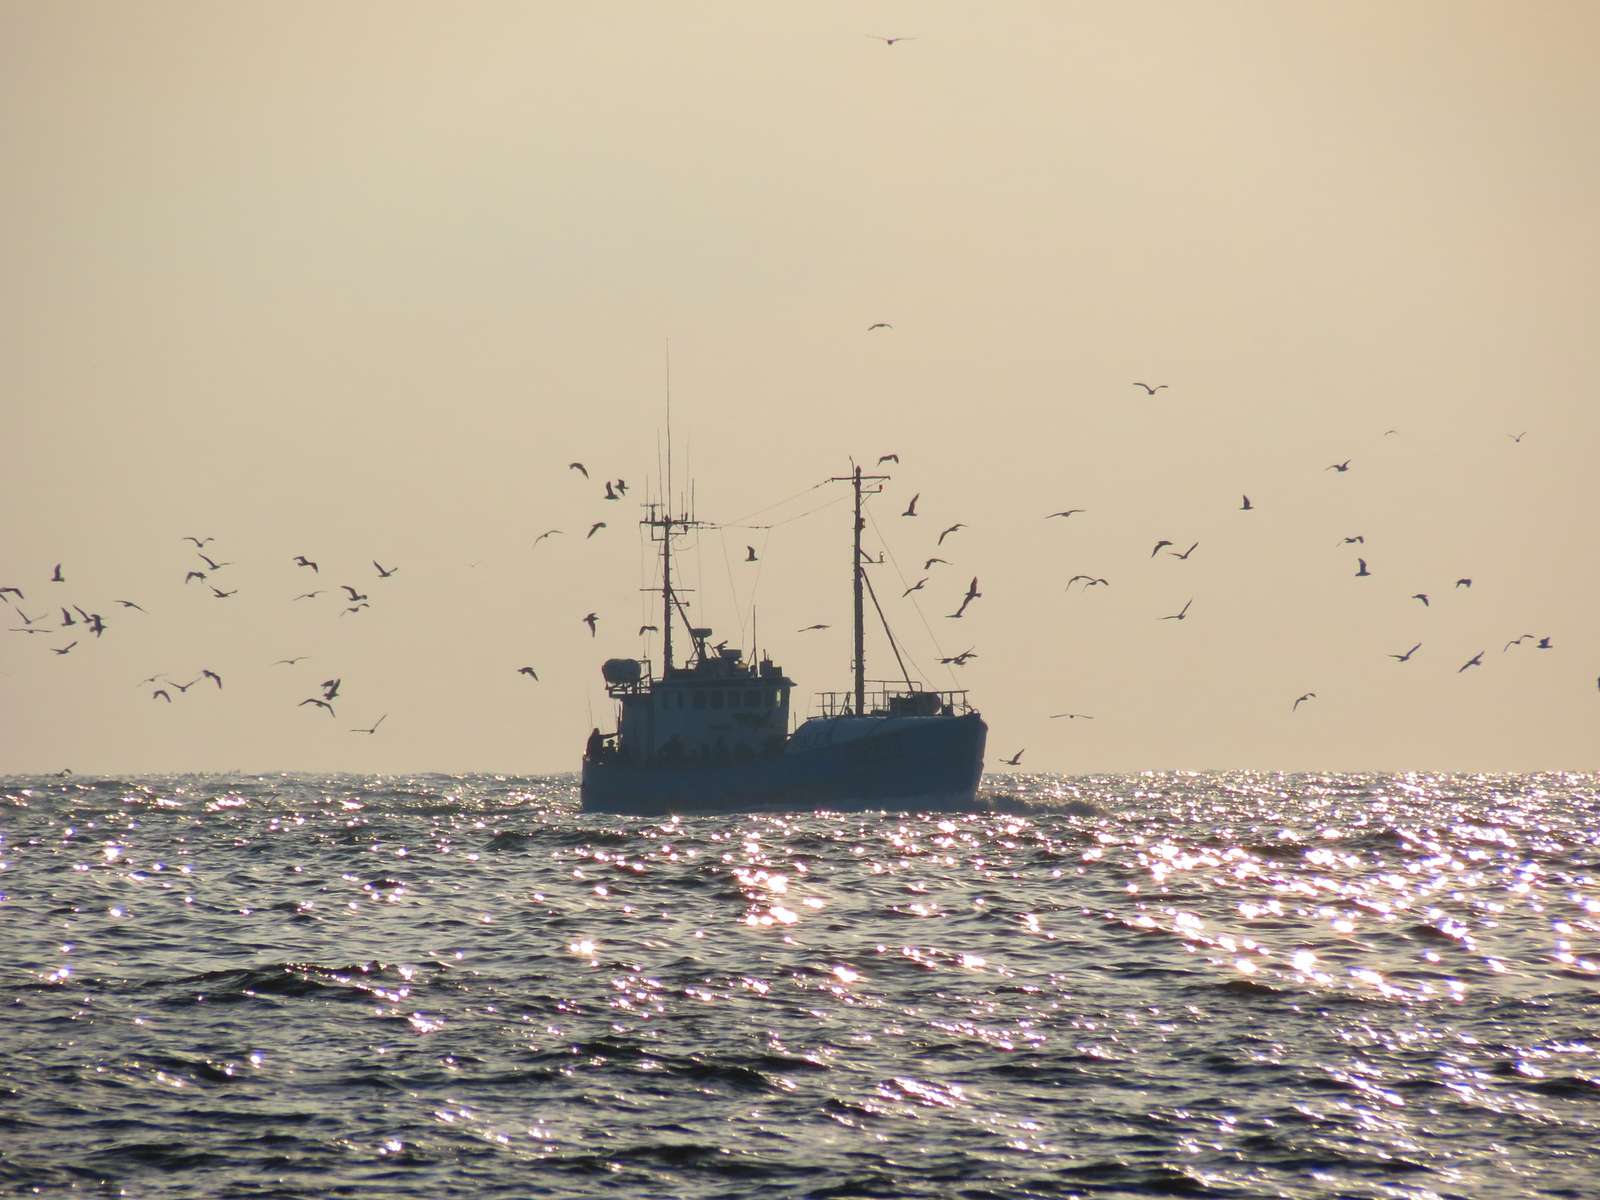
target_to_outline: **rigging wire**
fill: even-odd
[[[815,484],[796,492],[789,496],[748,513],[737,519],[727,523],[729,527],[741,527],[746,522],[753,518],[790,502],[800,497],[827,485],[831,480],[823,480]]]
[[[731,568],[731,562],[729,558],[726,540],[726,531],[725,527],[718,527],[722,556],[739,628],[739,645],[744,645],[745,625],[743,614],[743,608]]]
[[[752,612],[751,645],[751,661],[754,661],[758,649],[755,644],[755,629],[754,610],[756,598],[758,594],[766,562],[767,551],[771,536],[771,529],[767,528],[764,533],[758,558],[757,570],[750,594],[750,603]]]
[[[735,528],[751,530],[770,530],[802,519],[848,500],[850,497],[846,494],[810,509],[779,521],[763,524],[720,523],[717,528]]]
[[[904,587],[909,589],[910,585],[893,552],[877,523],[870,507],[864,506],[867,518],[880,542],[889,561],[894,568]],[[909,597],[918,616],[936,651],[936,656],[941,659],[945,658],[942,647],[919,603],[914,595]],[[959,691],[959,682],[949,666],[945,664],[953,688]]]

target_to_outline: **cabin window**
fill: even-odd
[[[773,707],[777,707],[781,702],[781,689],[773,688],[770,693],[770,698],[769,702]]]
[[[710,705],[712,709],[723,709],[725,701],[724,693],[720,690],[710,693]]]
[[[706,693],[698,691],[694,693],[693,706],[697,709],[704,709],[706,706]]]

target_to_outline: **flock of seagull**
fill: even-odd
[[[1180,561],[1188,561],[1201,544],[1196,540],[1180,550],[1174,541],[1163,537],[1155,542],[1147,557],[1154,558],[1163,553]],[[1504,642],[1502,654],[1530,643],[1536,651],[1549,651],[1555,648],[1552,634],[1523,633]],[[1065,587],[1069,593],[1080,583],[1083,590],[1111,585],[1105,576],[1079,572],[1067,579]],[[963,617],[971,603],[983,596],[975,576],[955,611],[945,615],[952,619]],[[1182,622],[1188,619],[1196,597],[1190,596],[1177,611],[1159,615],[1156,620]],[[1468,656],[1456,669],[1457,675],[1483,666],[1488,646]],[[1402,652],[1388,652],[1387,657],[1399,664],[1409,664],[1424,644],[1418,641]],[[1068,520],[1089,510],[1081,507],[1070,507],[1044,514],[1044,520]],[[1317,691],[1307,689],[1287,703],[1290,713],[1298,712],[1301,706],[1317,699]],[[1168,388],[1169,384],[1134,381],[1130,384],[1151,398]],[[958,655],[939,658],[940,664],[959,667],[977,655],[971,648]],[[1376,577],[1365,557],[1357,556],[1353,577],[1364,580]],[[1342,476],[1352,471],[1354,459],[1345,458],[1327,465],[1324,470]],[[900,515],[904,518],[919,518],[920,492],[913,495]],[[943,546],[946,538],[966,527],[959,522],[942,529],[934,546]],[[1341,537],[1336,546],[1366,546],[1364,534]],[[1077,712],[1050,713],[1050,719],[1094,719],[1093,714]],[[902,599],[922,590],[930,581],[926,575],[903,591]],[[1432,605],[1431,593],[1418,591],[1408,597],[1426,608]],[[1247,513],[1258,511],[1248,494],[1243,494],[1237,511]],[[1470,590],[1474,580],[1468,575],[1456,579],[1452,590]],[[1019,766],[1024,749],[998,762],[1011,767]],[[1505,435],[1514,444],[1521,444],[1527,430]],[[924,562],[924,571],[947,561],[933,556]],[[874,322],[867,331],[894,328],[886,322]],[[897,454],[880,457],[879,466],[886,461],[899,462]],[[1385,430],[1384,437],[1399,436],[1399,430]]]
[[[91,637],[98,642],[114,624],[101,612],[62,597],[69,585],[62,563],[56,563],[39,589],[12,584],[0,586],[0,599],[9,603],[16,620],[10,631],[29,636],[58,636],[66,640],[46,648],[60,658],[71,653]],[[191,544],[194,558],[183,577],[183,587],[199,583],[218,601],[232,600],[241,589],[227,586],[226,570],[236,564],[209,548],[216,539],[191,535],[181,539]],[[169,705],[204,681],[221,691],[224,678],[210,667],[202,667],[181,681],[176,672],[157,672],[138,681],[152,700]],[[371,608],[370,582],[358,587],[350,583],[311,587],[292,596],[289,603],[313,602],[327,593],[337,595],[338,617],[356,616]],[[321,681],[314,694],[298,701],[297,707],[324,711],[334,720],[343,680],[335,677]],[[1167,556],[1187,563],[1201,546],[1197,540],[1180,549],[1171,538],[1159,538],[1147,557]],[[945,619],[960,621],[984,594],[975,574]],[[925,590],[933,580],[933,568],[953,564],[937,553],[923,560],[923,575],[902,591],[902,600]],[[1552,635],[1527,632],[1508,639],[1501,648],[1503,654],[1530,643],[1536,652],[1554,650]],[[1066,579],[1065,590],[1111,587],[1106,576],[1081,572]],[[320,563],[303,553],[288,559],[293,569],[321,581]],[[620,502],[629,492],[626,479],[604,479],[603,501]],[[978,656],[975,646],[937,659],[941,665],[959,669]],[[937,551],[968,526],[960,521],[942,527],[932,545]],[[400,569],[372,559],[373,580],[380,585],[394,577]],[[1190,596],[1177,611],[1159,615],[1158,621],[1187,621],[1196,597]],[[1069,521],[1088,512],[1084,507],[1067,507],[1045,514],[1043,519]],[[1419,640],[1403,651],[1386,655],[1398,664],[1410,663],[1424,645]],[[389,716],[385,712],[369,725],[349,727],[351,734],[375,735]],[[1459,665],[1457,674],[1484,666],[1485,646]],[[149,614],[136,600],[118,598],[112,602],[126,614]],[[919,520],[920,492],[913,494],[899,517]],[[598,637],[599,612],[589,611],[579,619],[592,637]],[[1290,713],[1317,699],[1317,691],[1307,690],[1292,698]],[[1365,557],[1357,556],[1354,577],[1365,580],[1375,577]],[[1151,398],[1170,386],[1136,381],[1132,385]],[[1050,719],[1095,720],[1094,714],[1070,711],[1049,714]],[[1352,471],[1352,460],[1347,457],[1324,468],[1341,476]],[[583,539],[591,539],[609,526],[603,518],[589,523]],[[550,527],[533,538],[533,548],[566,531]],[[538,683],[540,677],[533,664],[515,667],[516,674]],[[1365,546],[1364,535],[1340,537],[1336,547]],[[295,668],[307,656],[280,658],[269,665]],[[1408,596],[1424,607],[1432,606],[1431,594],[1419,591]],[[1454,590],[1472,589],[1473,578],[1464,575],[1454,581]],[[876,465],[900,464],[898,453],[879,455]],[[575,460],[567,468],[589,480],[588,466]],[[1012,768],[1020,765],[1024,749],[999,762]],[[831,628],[827,623],[813,623],[796,630],[802,634]],[[746,546],[745,564],[760,561],[754,546]],[[1249,496],[1243,495],[1239,512],[1257,511]],[[894,329],[889,322],[873,322],[868,332]],[[1526,435],[1524,431],[1506,435],[1518,445]],[[640,626],[639,635],[658,631],[649,624]],[[59,620],[50,619],[51,609],[59,610]]]
[[[70,601],[60,606],[61,621],[50,622],[47,611],[31,616],[24,607],[43,602],[38,591],[31,602],[21,585],[0,585],[0,597],[8,601],[18,622],[9,631],[30,635],[62,635],[62,631],[81,627],[98,639],[112,626],[103,615]],[[206,549],[216,538],[188,535],[179,540],[191,543],[197,563],[185,572],[183,586],[201,582],[216,600],[228,600],[238,595],[241,589],[220,587],[213,580],[236,562],[213,557]],[[182,698],[197,684],[208,680],[218,692],[224,687],[222,674],[206,666],[183,682],[172,672],[158,672],[140,679],[135,686],[149,689],[150,700],[172,705],[175,693]],[[341,592],[339,617],[359,614],[371,607],[370,596],[351,584],[341,584],[335,589],[316,587],[292,596],[289,603],[313,600],[336,589]],[[299,701],[298,707],[315,706],[337,719],[334,703],[343,681],[334,677],[318,684],[319,694]],[[320,577],[319,563],[300,553],[291,558],[292,565]],[[391,579],[400,569],[374,560],[371,564],[379,581]],[[62,563],[57,563],[46,580],[46,585],[67,585]],[[114,603],[127,611],[149,615],[149,611],[136,601],[118,598]],[[56,655],[65,656],[81,643],[75,636],[63,645],[47,647]],[[385,712],[371,726],[351,728],[350,732],[374,735],[389,715]],[[278,659],[269,665],[294,667],[307,658],[303,655]],[[50,607],[56,607],[56,597],[51,598]]]

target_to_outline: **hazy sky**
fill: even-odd
[[[872,576],[913,659],[934,684],[967,687],[990,723],[990,762],[1025,746],[1024,768],[1073,772],[1174,768],[1505,769],[1600,767],[1599,483],[1600,150],[1599,8],[1589,3],[740,3],[0,3],[0,472],[0,584],[22,588],[21,614],[55,626],[63,604],[105,614],[105,635],[0,633],[0,770],[575,770],[590,724],[609,724],[599,661],[639,652],[649,566],[634,501],[657,482],[669,340],[676,465],[705,521],[734,521],[888,451],[902,458],[872,516],[894,558]],[[761,520],[834,506],[768,530],[710,529],[683,550],[699,619],[746,645],[753,605],[763,645],[797,682],[797,703],[849,683],[849,516],[839,487],[805,493]],[[222,674],[162,703],[136,681],[159,672],[184,683],[205,667]],[[337,717],[297,703],[342,677]],[[230,566],[185,585],[198,562],[186,534]],[[371,596],[371,608],[342,616],[342,583]],[[934,660],[971,646],[979,656],[954,675]],[[948,620],[975,573],[984,597]],[[626,501],[603,500],[606,477],[630,482]],[[870,674],[894,674],[880,638]]]

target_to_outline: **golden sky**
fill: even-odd
[[[63,605],[104,614],[106,633],[0,634],[0,770],[574,770],[591,724],[609,725],[598,662],[639,652],[649,561],[634,500],[657,487],[669,341],[676,467],[706,522],[732,522],[790,496],[771,529],[709,529],[683,551],[699,619],[746,645],[753,606],[762,644],[796,681],[798,703],[849,682],[848,518],[841,489],[804,490],[858,461],[898,453],[868,541],[894,555],[872,578],[924,679],[969,690],[991,725],[991,761],[1026,746],[1025,767],[1071,773],[1175,768],[1523,770],[1600,768],[1598,211],[1599,9],[1587,3],[1068,4],[0,3],[0,478],[0,582],[26,594],[7,615],[57,626]],[[153,702],[146,675],[187,682],[208,667],[224,677]],[[337,717],[298,702],[341,677]],[[185,584],[198,562],[187,534],[227,567]],[[342,614],[344,583],[371,597],[370,609]],[[882,639],[868,644],[874,676],[894,673]],[[979,656],[954,673],[935,660],[971,646]],[[974,574],[984,597],[949,620]],[[629,480],[627,500],[604,500],[604,478]]]

